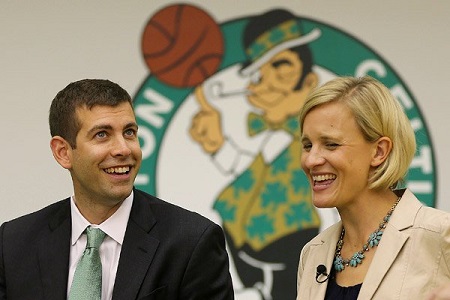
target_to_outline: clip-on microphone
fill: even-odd
[[[323,283],[328,280],[330,275],[327,273],[327,269],[326,266],[321,264],[322,265],[318,265],[316,271],[316,282],[321,283]],[[319,276],[321,276],[321,275],[325,276],[325,279],[321,280],[319,280]]]

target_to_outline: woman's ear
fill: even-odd
[[[66,169],[70,169],[72,166],[72,150],[73,150],[69,143],[63,138],[59,136],[53,136],[50,142],[50,147],[52,151],[53,155],[55,159],[62,167]]]
[[[371,166],[376,167],[382,164],[388,157],[392,149],[392,142],[390,138],[388,137],[380,137],[375,143],[376,148],[375,149],[375,153],[372,159]]]

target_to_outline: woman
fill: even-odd
[[[434,289],[450,280],[450,214],[425,206],[408,189],[398,188],[415,154],[415,136],[409,121],[398,102],[392,96],[387,88],[371,77],[356,78],[342,77],[330,81],[313,92],[308,98],[300,115],[302,151],[301,164],[311,184],[314,206],[321,208],[336,207],[341,219],[309,242],[302,250],[298,270],[298,290],[297,299],[406,299],[425,299]]]

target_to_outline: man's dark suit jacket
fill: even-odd
[[[231,279],[223,232],[220,227],[204,217],[171,204],[138,190],[134,190],[134,200],[123,243],[112,297],[114,300],[151,299],[197,299],[201,300],[220,299],[234,299]],[[0,299],[16,300],[59,300],[66,299],[69,264],[69,258],[71,234],[71,223],[70,198],[51,205],[41,210],[3,224],[0,228]]]

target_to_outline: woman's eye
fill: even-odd
[[[313,144],[308,143],[307,144],[303,144],[303,150],[305,151],[309,151],[311,149],[312,145]]]
[[[329,148],[334,149],[338,147],[340,145],[336,143],[328,143],[325,145]]]

